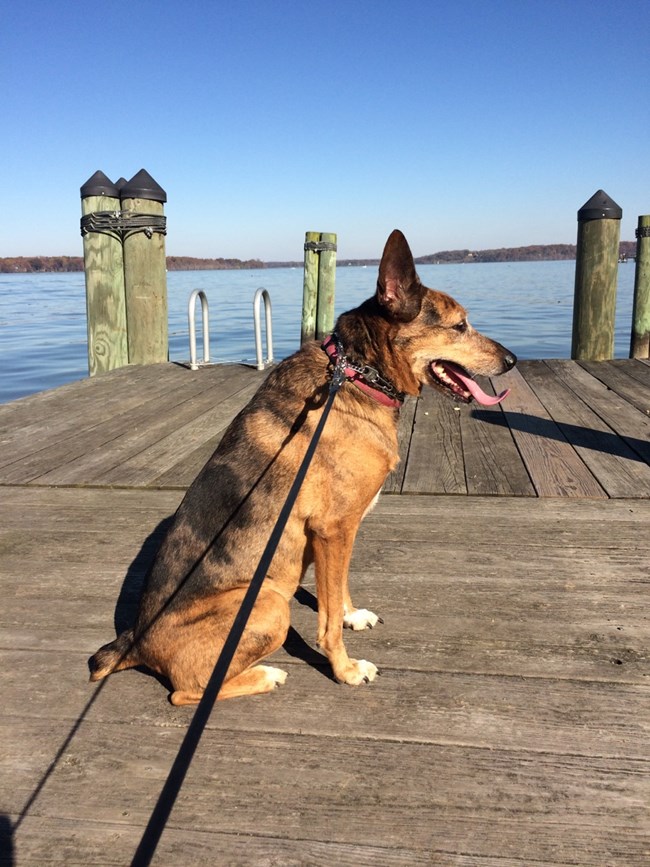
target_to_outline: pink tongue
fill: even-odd
[[[442,362],[445,369],[455,378],[461,381],[465,387],[472,395],[478,403],[489,406],[498,404],[506,398],[511,389],[507,389],[496,396],[487,395],[474,380],[466,375],[461,369],[451,362]]]

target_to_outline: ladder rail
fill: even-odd
[[[262,287],[256,291],[253,302],[254,314],[255,343],[256,353],[256,365],[258,370],[264,370],[266,366],[273,364],[272,313],[272,307],[270,295],[266,289]],[[263,358],[261,327],[261,317],[260,308],[262,300],[264,303],[265,315],[266,359]]]
[[[200,300],[202,313],[203,364],[209,364],[210,360],[209,331],[209,309],[208,300],[205,292],[200,289],[195,289],[190,296],[188,304],[188,317],[190,352],[190,370],[196,370],[200,367],[197,358],[195,314],[196,304],[197,297]]]

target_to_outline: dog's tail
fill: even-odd
[[[129,629],[123,632],[113,641],[101,647],[88,661],[91,682],[97,681],[112,673],[138,665],[140,660],[136,651],[133,630]]]

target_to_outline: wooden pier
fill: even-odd
[[[500,865],[646,865],[650,862],[650,363],[638,360],[609,362],[527,361],[494,384],[513,388],[507,402],[494,408],[458,407],[428,391],[404,407],[400,428],[401,464],[360,531],[352,566],[353,597],[386,620],[371,632],[346,634],[349,652],[379,664],[383,677],[361,689],[336,685],[314,642],[316,623],[313,577],[295,597],[290,638],[272,660],[290,673],[286,685],[272,694],[217,705],[154,858],[155,865]],[[236,412],[248,401],[264,375],[246,367],[219,366],[193,372],[173,364],[125,368],[0,407],[0,686],[0,839],[3,865],[128,865],[192,716],[192,709],[171,707],[163,684],[137,670],[121,673],[96,686],[87,683],[86,657],[132,617],[143,575],[168,518]]]

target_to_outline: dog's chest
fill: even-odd
[[[381,487],[375,495],[363,514],[362,520],[373,510],[377,503],[380,497],[381,491]]]

